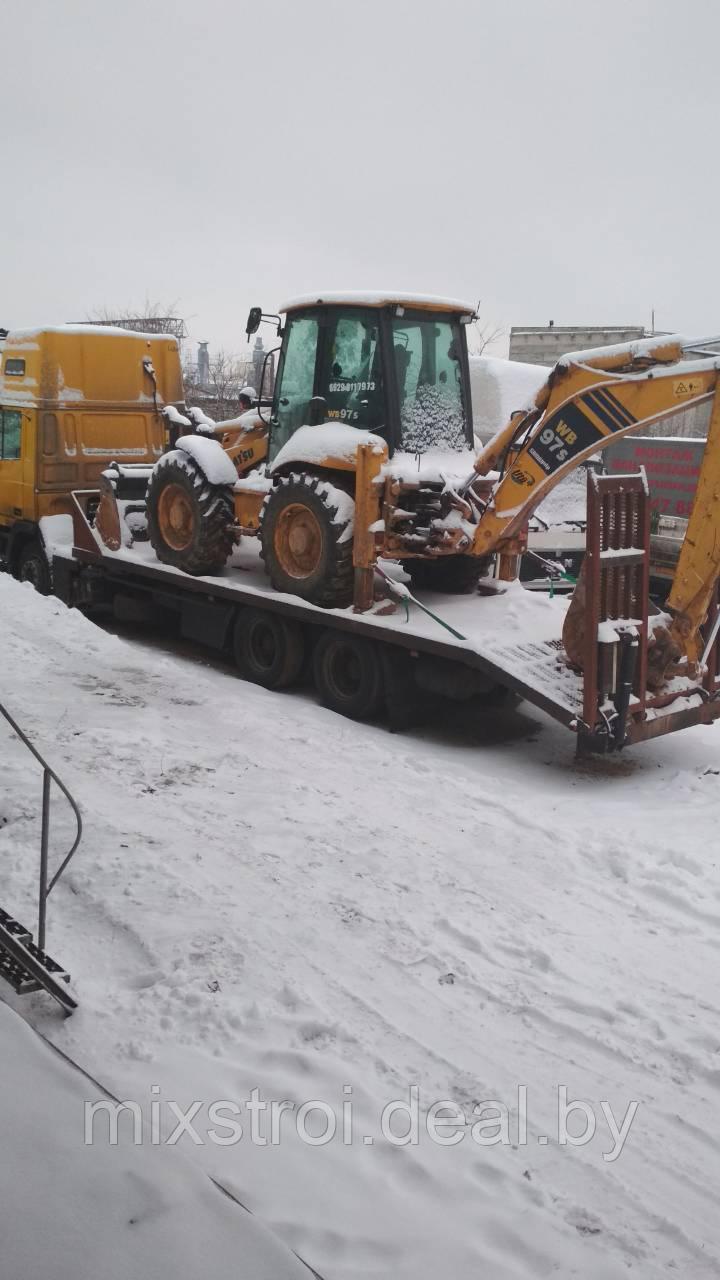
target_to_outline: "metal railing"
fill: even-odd
[[[0,713],[9,724],[15,733],[39,763],[43,771],[40,862],[39,880],[37,945],[41,951],[45,951],[47,900],[51,891],[60,878],[77,849],[82,836],[82,818],[78,805],[68,789],[30,740],[4,706],[0,702]],[[58,869],[48,883],[48,869],[51,785],[54,781],[67,800],[73,812],[76,822],[76,835],[71,848],[62,860]]]

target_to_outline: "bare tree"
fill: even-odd
[[[237,410],[239,394],[244,384],[244,368],[235,357],[224,349],[220,349],[211,359],[209,364],[210,388],[216,403],[218,420],[231,416]]]
[[[248,364],[224,349],[220,349],[209,361],[209,380],[202,386],[198,378],[197,364],[187,357],[184,363],[183,372],[186,402],[190,406],[197,406],[217,422],[236,416],[239,408],[239,395],[248,378]]]
[[[468,329],[468,344],[469,354],[473,356],[483,355],[488,347],[491,347],[506,336],[506,330],[501,326],[495,326],[490,322],[484,322],[478,317]]]
[[[107,326],[113,325],[137,331],[152,333],[170,333],[181,342],[188,336],[184,319],[177,312],[177,301],[167,305],[159,302],[151,302],[147,297],[143,306],[136,311],[125,307],[115,308],[104,306],[96,308],[85,317],[86,321]]]

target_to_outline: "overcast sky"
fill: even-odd
[[[0,0],[2,24],[2,325],[13,327],[80,319],[99,308],[141,309],[145,300],[176,303],[194,338],[238,351],[249,305],[272,310],[297,293],[383,287],[482,299],[482,317],[493,325],[649,323],[653,306],[658,327],[697,333],[720,333],[717,281],[720,3],[707,0],[333,0]]]

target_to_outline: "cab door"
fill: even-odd
[[[320,330],[317,315],[291,316],[286,327],[276,382],[270,432],[269,461],[273,462],[277,454],[299,427],[310,424],[311,418],[311,402],[315,393],[318,344]]]
[[[29,440],[31,419],[27,413],[15,408],[0,408],[0,522],[7,525],[24,516],[33,517],[34,511],[24,511],[24,474],[27,449],[23,451],[23,437]]]

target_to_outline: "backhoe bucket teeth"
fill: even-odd
[[[153,467],[141,464],[120,465],[113,463],[100,475],[100,500],[95,517],[95,528],[102,541],[109,550],[116,551],[125,546],[131,546],[134,541],[147,540],[146,499],[147,486]]]

